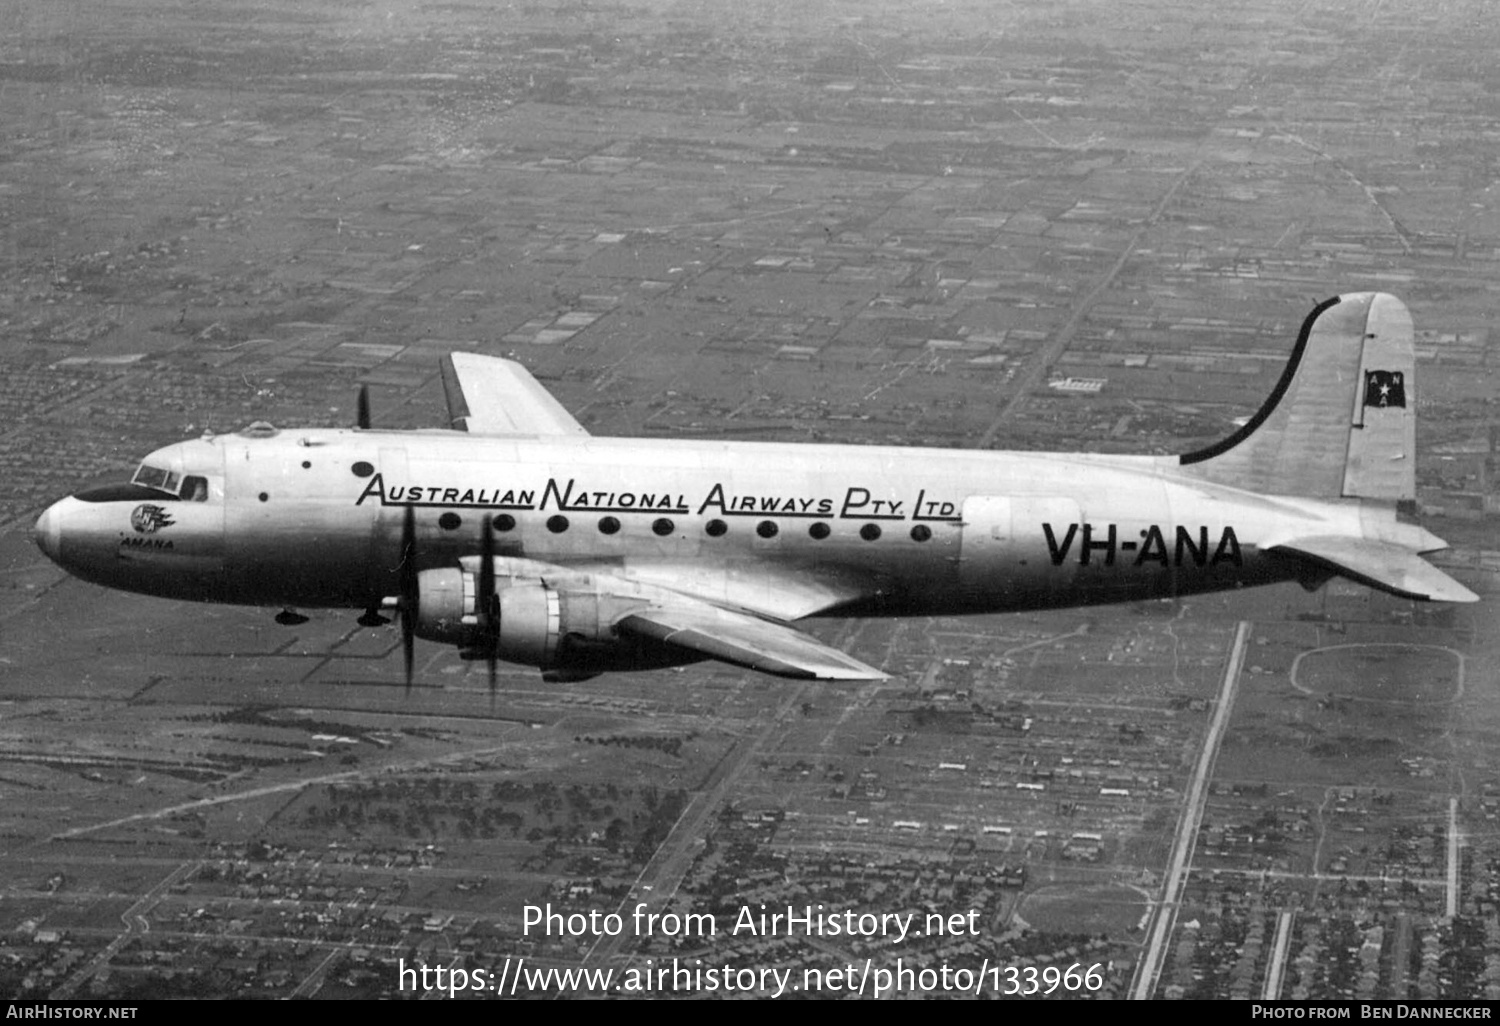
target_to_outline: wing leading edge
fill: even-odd
[[[511,435],[537,436],[541,435],[585,437],[588,433],[558,401],[520,364],[515,361],[469,353],[453,353],[441,359],[442,378],[452,428],[474,434],[500,436]]]
[[[886,680],[889,676],[787,625],[702,603],[686,603],[656,606],[631,613],[615,623],[618,630],[681,647],[721,661],[781,677],[826,680]]]

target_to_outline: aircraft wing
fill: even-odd
[[[1355,580],[1403,597],[1434,601],[1459,602],[1475,602],[1479,600],[1476,594],[1406,548],[1383,541],[1343,536],[1326,536],[1294,539],[1270,547],[1270,551],[1279,551],[1307,558]]]
[[[442,378],[452,428],[482,435],[558,435],[587,436],[587,432],[559,402],[520,364],[515,361],[469,353],[453,353],[441,359]]]
[[[781,622],[772,621],[702,603],[692,602],[679,605],[654,605],[621,618],[615,625],[618,630],[683,647],[711,658],[777,676],[798,679],[843,680],[885,680],[889,676]]]

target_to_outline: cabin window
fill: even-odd
[[[868,523],[860,528],[860,535],[864,540],[872,542],[880,538],[882,533],[879,525],[872,523]]]
[[[664,537],[671,534],[675,529],[674,522],[667,518],[657,518],[652,525],[652,530],[656,535]]]
[[[808,527],[808,532],[811,537],[816,540],[826,539],[831,534],[829,524],[819,521],[812,524]]]
[[[931,529],[927,525],[919,524],[911,528],[910,535],[913,540],[917,542],[925,542],[931,539],[932,535]]]
[[[772,521],[767,520],[760,522],[757,526],[756,531],[759,536],[764,539],[770,539],[775,537],[778,533],[779,529],[776,523]]]
[[[569,522],[567,518],[561,515],[554,515],[545,522],[548,530],[553,533],[563,533],[569,528]]]
[[[711,537],[720,537],[727,533],[728,528],[726,523],[722,520],[718,519],[710,519],[705,526],[705,532]]]
[[[612,516],[607,516],[600,519],[598,523],[598,528],[601,533],[607,535],[614,535],[621,529],[621,523],[617,518]]]

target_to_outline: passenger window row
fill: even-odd
[[[754,529],[760,538],[770,540],[781,532],[780,524],[772,520],[761,520]],[[546,527],[551,533],[562,534],[571,528],[569,518],[561,514],[554,514],[546,520]],[[597,523],[597,528],[603,535],[615,535],[623,528],[620,520],[613,516],[603,516]],[[715,518],[704,523],[704,531],[709,537],[718,538],[727,534],[730,528],[724,520]],[[677,529],[674,521],[665,517],[654,519],[651,525],[653,533],[662,537],[670,536]],[[492,519],[493,530],[503,533],[514,530],[518,524],[511,514],[499,514]],[[881,539],[883,532],[880,524],[867,522],[860,527],[859,534],[862,539],[872,542]],[[830,537],[832,530],[827,522],[816,521],[808,526],[808,535],[816,541]],[[923,523],[911,527],[909,534],[912,540],[925,543],[933,537],[932,529]],[[456,513],[446,512],[439,519],[439,526],[446,530],[456,530],[463,522]]]

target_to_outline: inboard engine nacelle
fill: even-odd
[[[599,595],[590,591],[561,590],[540,579],[499,578],[488,611],[480,596],[479,574],[468,568],[441,568],[422,571],[418,576],[419,598],[415,633],[424,639],[452,644],[483,659],[493,642],[496,656],[505,661],[547,668],[560,662],[559,644],[565,637],[572,643],[606,642],[614,639],[611,611],[602,610]],[[490,626],[486,620],[493,615],[498,626]]]

